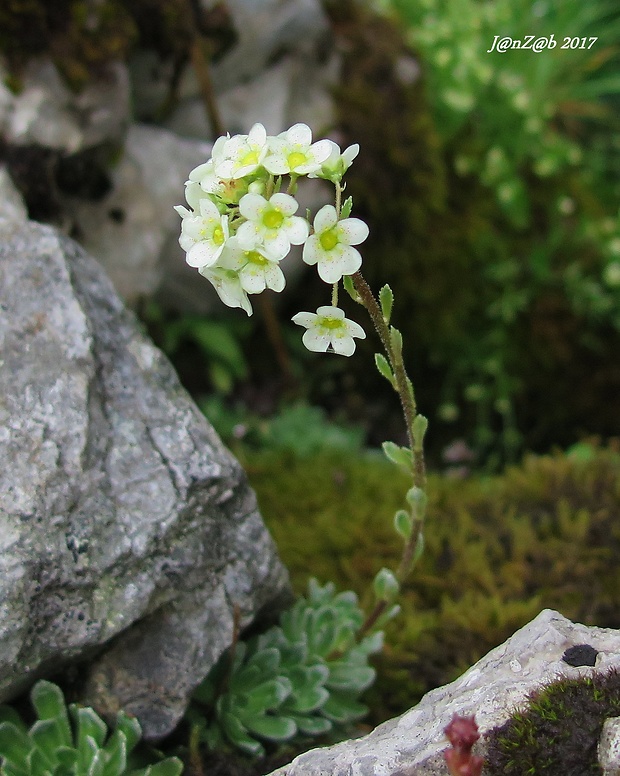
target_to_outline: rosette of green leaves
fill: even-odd
[[[2,761],[1,773],[5,776],[120,776],[128,772],[127,757],[141,739],[141,729],[137,720],[121,711],[117,716],[115,729],[110,734],[104,721],[91,709],[72,704],[67,708],[62,691],[55,684],[42,680],[33,687],[30,698],[38,716],[37,720],[29,729],[14,709],[8,706],[0,707],[0,757]],[[170,758],[131,772],[131,776],[179,776],[182,770],[182,762],[176,758]]]
[[[211,748],[220,748],[227,742],[256,757],[264,754],[263,741],[285,742],[298,736],[313,737],[327,733],[337,726],[344,726],[364,716],[368,709],[358,700],[361,693],[372,684],[376,672],[368,664],[369,655],[381,649],[384,634],[378,632],[357,641],[356,636],[364,620],[354,592],[336,593],[333,583],[322,587],[314,580],[310,580],[307,598],[300,597],[291,609],[282,614],[279,626],[236,646],[232,663],[226,655],[194,693],[195,704],[190,715],[193,721],[202,728],[203,738]],[[211,708],[209,719],[205,719],[200,707]]]

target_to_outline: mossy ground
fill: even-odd
[[[620,716],[620,675],[617,670],[583,679],[562,679],[530,695],[527,705],[504,724],[493,731],[487,739],[488,753],[484,772],[490,776],[583,776],[602,774],[598,763],[597,748],[605,719]]]
[[[411,707],[429,690],[450,681],[547,607],[556,609],[572,620],[604,627],[620,627],[620,455],[611,449],[598,451],[588,461],[565,455],[526,458],[522,464],[495,478],[475,477],[465,480],[430,479],[425,553],[402,592],[402,614],[388,626],[384,653],[377,659],[378,680],[366,699],[373,711],[367,723],[376,724]],[[365,595],[378,568],[397,566],[401,544],[391,525],[394,511],[401,506],[409,480],[379,456],[325,455],[304,459],[271,454],[254,454],[243,459],[266,521],[299,594],[305,589],[309,575]]]

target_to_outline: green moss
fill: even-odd
[[[620,674],[613,670],[604,674],[595,674],[589,678],[561,679],[530,695],[526,707],[516,713],[503,725],[491,732],[487,739],[488,751],[484,773],[493,776],[584,776],[602,773],[597,758],[597,748],[605,719],[620,716]]]
[[[387,627],[386,648],[378,660],[379,678],[369,698],[377,722],[411,707],[426,691],[455,679],[460,673],[547,607],[557,609],[570,619],[606,627],[620,627],[620,456],[612,450],[598,450],[588,461],[569,456],[530,457],[500,477],[455,481],[431,477],[425,552],[412,577],[403,587],[402,615]],[[292,576],[294,586],[301,594],[310,575],[364,595],[380,567],[396,567],[402,544],[392,528],[392,517],[408,486],[408,479],[380,457],[356,457],[348,454],[319,456],[309,459],[255,454],[243,460],[264,516]]]

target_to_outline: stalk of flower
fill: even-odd
[[[412,474],[412,486],[406,494],[406,506],[394,515],[394,527],[404,540],[403,554],[395,572],[383,568],[374,578],[375,605],[359,630],[359,637],[380,626],[399,610],[394,604],[400,584],[413,568],[423,548],[423,528],[426,506],[426,481],[423,448],[427,419],[417,413],[414,391],[404,365],[402,335],[390,322],[394,298],[391,289],[385,285],[376,299],[361,273],[362,257],[357,247],[369,236],[368,226],[359,218],[351,218],[352,198],[342,202],[343,176],[360,150],[356,144],[342,152],[330,139],[312,143],[312,133],[306,125],[297,124],[276,137],[268,137],[263,126],[256,123],[248,134],[217,139],[212,159],[190,172],[185,195],[191,211],[181,206],[176,207],[183,220],[180,244],[187,253],[187,261],[212,283],[224,304],[253,313],[248,295],[260,293],[267,288],[279,292],[286,286],[279,264],[293,245],[303,245],[303,261],[316,268],[321,279],[331,286],[331,304],[319,307],[316,312],[299,312],[292,321],[306,329],[301,339],[308,350],[350,356],[355,352],[355,339],[365,339],[365,331],[338,307],[338,289],[341,281],[352,298],[366,308],[386,353],[375,355],[376,367],[397,392],[402,407],[409,443],[406,448],[387,441],[383,447],[388,458]],[[305,176],[329,180],[335,187],[335,205],[325,204],[316,214],[311,228],[306,218],[295,215],[299,206],[293,195],[298,177]],[[288,194],[279,193],[284,175],[289,175]]]

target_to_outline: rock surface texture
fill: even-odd
[[[539,616],[478,662],[453,683],[428,693],[418,705],[400,717],[382,724],[367,736],[322,749],[316,749],[299,756],[292,763],[273,772],[273,776],[445,776],[448,772],[442,754],[448,745],[443,730],[455,714],[475,716],[482,738],[474,748],[475,753],[484,755],[484,737],[490,730],[506,721],[516,707],[523,705],[528,693],[544,684],[565,676],[571,677],[590,676],[594,672],[620,666],[620,631],[574,624],[555,611],[544,610]],[[586,644],[597,651],[595,666],[572,666],[563,659],[566,651]]]
[[[84,699],[108,715],[121,707],[137,716],[147,737],[153,740],[171,731],[184,711],[189,695],[231,641],[235,608],[243,626],[263,607],[277,607],[288,592],[288,578],[258,512],[255,498],[242,471],[180,385],[171,365],[140,331],[132,315],[126,311],[99,265],[72,242],[50,227],[7,217],[0,219],[0,461],[0,684],[0,702],[9,698],[43,675],[51,675],[67,662],[92,657]]]

